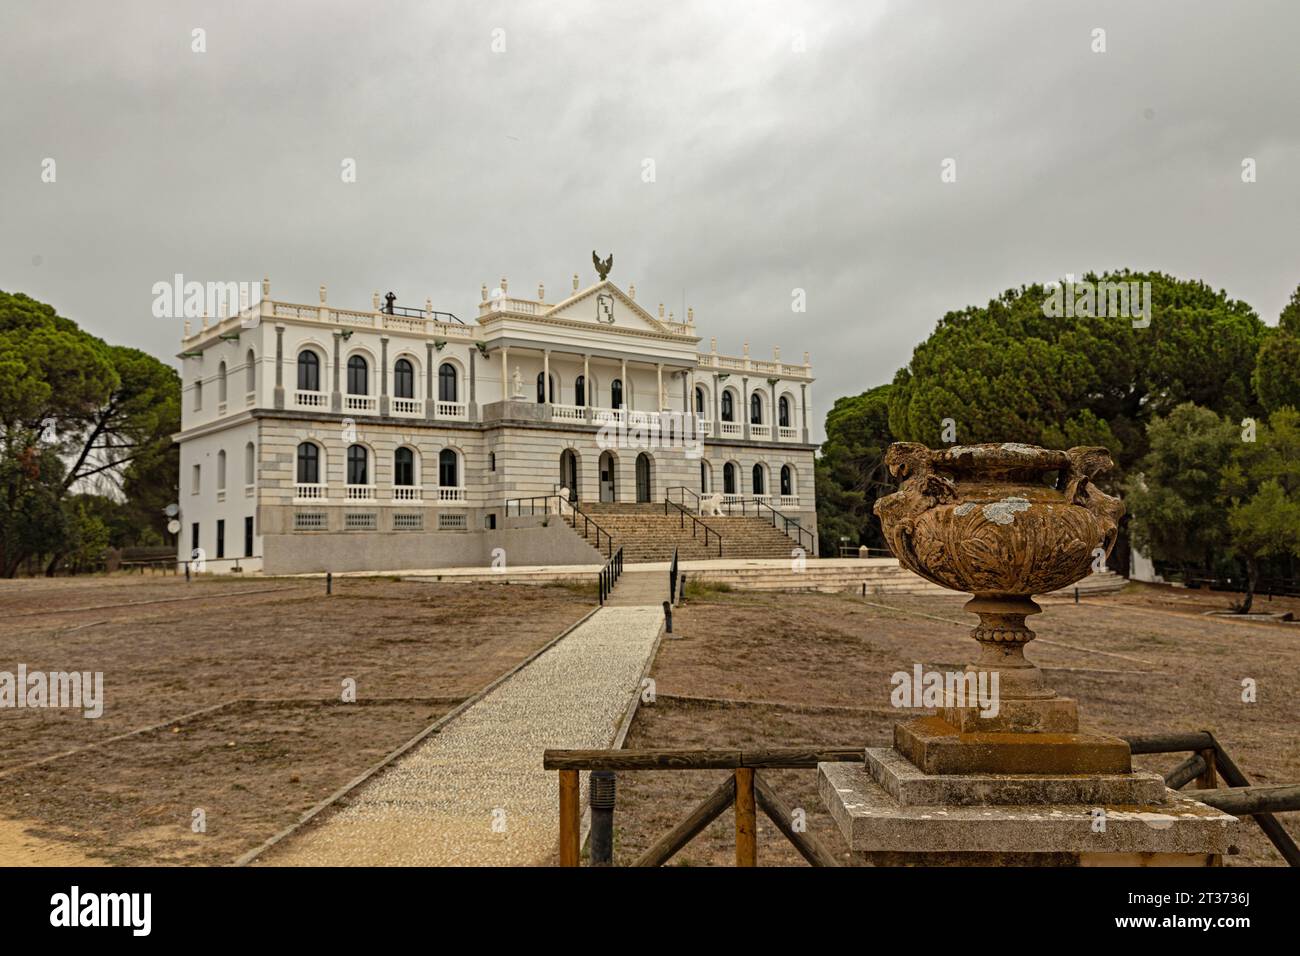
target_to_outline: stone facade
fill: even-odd
[[[685,322],[649,313],[609,280],[575,292],[557,304],[510,297],[503,288],[482,296],[476,320],[467,323],[431,309],[380,308],[377,294],[369,311],[334,309],[321,286],[318,306],[273,301],[266,281],[261,303],[187,331],[183,353],[179,560],[202,560],[205,571],[390,570],[487,563],[495,535],[517,523],[510,516],[547,507],[524,500],[565,490],[578,501],[662,501],[669,492],[690,505],[692,493],[717,493],[730,503],[759,501],[815,531],[813,446],[808,439],[811,366],[772,360],[719,355],[715,341],[702,353],[691,312]],[[598,560],[584,541],[569,547],[550,542],[553,562]]]

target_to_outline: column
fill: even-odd
[[[336,412],[342,412],[342,401],[340,389],[340,367],[341,333],[335,332],[333,336],[333,367],[331,401],[331,411]]]
[[[741,407],[740,411],[742,418],[743,437],[747,442],[750,438],[749,390],[748,385],[748,377],[742,377],[742,386]]]
[[[662,374],[662,363],[656,363],[657,384],[655,406],[655,412],[662,411],[665,404],[664,398]]]
[[[283,337],[285,328],[283,324],[276,324],[276,350],[275,371],[274,404],[275,409],[283,409],[285,405],[285,392],[283,384]]]
[[[543,349],[543,368],[542,391],[543,404],[547,406],[548,418],[553,398],[553,391],[549,369],[549,349]]]
[[[432,342],[426,341],[426,385],[425,420],[432,420],[436,419],[436,409],[434,383],[436,375],[434,347]]]
[[[621,361],[621,366],[620,379],[622,388],[623,400],[623,408],[629,408],[630,388],[630,383],[627,377],[627,362],[624,357]]]
[[[718,374],[714,373],[712,377],[713,385],[714,405],[715,405],[713,418],[714,422],[713,427],[713,434],[715,438],[722,437],[721,432],[721,383]]]
[[[775,379],[770,382],[771,399],[770,408],[770,419],[771,439],[775,441],[779,440],[779,419],[777,402],[778,398],[777,389],[777,380]]]
[[[476,359],[478,352],[477,346],[469,350],[469,392],[467,408],[467,417],[469,421],[478,421],[476,394]]]
[[[508,348],[503,345],[500,351],[501,356],[502,382],[502,401],[507,401],[512,399],[510,388],[509,372],[508,367]]]
[[[381,367],[380,382],[379,415],[387,415],[389,411],[388,378],[388,336],[381,336]]]
[[[802,439],[805,444],[809,442],[809,435],[807,414],[808,400],[807,383],[801,384],[801,411]]]
[[[584,352],[583,358],[584,402],[584,421],[589,422],[592,420],[592,408],[594,401],[593,388],[589,365],[589,354]]]

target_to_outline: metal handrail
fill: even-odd
[[[704,547],[709,548],[709,538],[710,534],[717,539],[718,551],[718,557],[723,557],[723,536],[687,508],[665,496],[664,505],[666,516],[670,505],[679,510],[679,528],[684,530],[684,518],[689,517],[692,521],[692,538],[696,537],[698,528],[702,527],[704,531]]]
[[[510,516],[510,507],[512,503],[516,505],[516,516],[523,516],[522,504],[526,502],[530,504],[529,515],[536,515],[536,501],[546,502],[554,499],[560,504],[556,511],[562,520],[567,520],[576,532],[578,516],[583,519],[584,526],[582,534],[584,538],[589,537],[591,530],[595,529],[595,549],[601,551],[601,535],[605,537],[605,549],[608,558],[613,556],[613,538],[611,534],[580,509],[577,504],[560,495],[552,494],[508,499],[505,503],[506,518]],[[543,504],[543,514],[552,514]],[[563,509],[567,506],[571,515],[566,516]]]
[[[384,305],[379,311],[383,314],[417,318],[433,318],[437,321],[439,316],[444,316],[458,324],[466,324],[453,313],[435,310],[431,311],[416,308]]]
[[[816,555],[816,538],[814,533],[802,527],[798,520],[791,518],[783,513],[778,511],[765,502],[756,500],[755,504],[761,508],[766,508],[771,512],[773,517],[772,521],[773,527],[777,527],[776,518],[781,518],[784,524],[783,531],[786,535],[790,536],[790,528],[792,523],[798,533],[795,537],[796,544],[803,548],[803,535],[808,534],[810,541],[810,546],[804,550],[808,553]]]
[[[624,550],[621,545],[617,552],[611,556],[602,569],[598,577],[599,589],[599,604],[603,606],[621,575],[623,568],[623,554]]]

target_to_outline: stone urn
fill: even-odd
[[[980,623],[971,633],[980,646],[980,656],[966,668],[968,672],[997,671],[1003,700],[1047,700],[1055,697],[1037,668],[1024,657],[1024,645],[1036,636],[1025,624],[1026,617],[1041,610],[1031,597],[1070,586],[1106,560],[1114,544],[1124,505],[1117,499],[1100,491],[1093,479],[1113,466],[1107,450],[1097,447],[1078,447],[1063,451],[1016,443],[965,445],[933,450],[916,443],[895,443],[887,450],[886,463],[892,475],[902,481],[899,491],[876,501],[875,510],[894,555],[904,567],[941,586],[974,595],[965,608],[979,615]]]

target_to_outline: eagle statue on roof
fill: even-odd
[[[593,249],[592,256],[593,262],[599,277],[599,281],[604,281],[612,268],[613,258],[612,252],[603,262],[599,257],[597,253]]]

